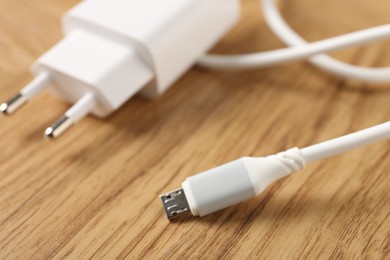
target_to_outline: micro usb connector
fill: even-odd
[[[190,212],[190,208],[185,194],[183,189],[181,188],[182,189],[177,189],[168,193],[161,195],[160,198],[163,204],[164,209],[167,217],[170,220],[177,217],[188,214]]]

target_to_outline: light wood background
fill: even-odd
[[[241,72],[214,72],[195,68],[188,72],[160,99],[149,101],[136,97],[106,120],[88,117],[58,140],[51,142],[42,137],[44,129],[61,116],[69,105],[44,92],[13,116],[0,118],[0,256],[4,259],[90,258],[167,259],[207,258],[296,259],[314,258],[351,259],[355,258],[390,259],[390,142],[386,141],[308,166],[305,170],[275,184],[257,198],[203,218],[185,217],[170,223],[164,217],[158,195],[177,187],[186,177],[242,156],[262,156],[295,146],[301,147],[387,121],[390,117],[390,85],[378,86],[349,82],[322,72],[302,61],[269,69]],[[41,54],[61,38],[60,16],[78,0],[0,0],[0,98],[7,99],[32,78],[26,68]],[[312,0],[292,0],[282,3],[283,14],[293,26],[310,41],[389,22],[390,3],[386,0]],[[219,53],[239,53],[283,47],[271,33],[261,18],[257,0],[245,0],[243,4],[243,20],[212,52]],[[355,64],[370,66],[390,65],[389,41],[335,53],[336,57]]]

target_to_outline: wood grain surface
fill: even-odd
[[[158,195],[179,186],[186,177],[242,156],[262,156],[295,146],[302,147],[386,121],[390,118],[390,85],[370,85],[347,81],[322,72],[303,61],[267,69],[238,72],[219,72],[192,68],[161,98],[151,101],[136,97],[105,120],[88,117],[55,142],[43,139],[43,130],[62,115],[68,105],[48,93],[43,93],[12,116],[0,118],[0,258],[5,259],[49,259],[54,258],[91,259],[219,259],[223,258],[244,259],[357,259],[390,259],[390,142],[386,141],[333,158],[309,165],[306,169],[275,184],[257,198],[203,218],[185,217],[169,223],[164,217]],[[0,0],[0,97],[6,100],[32,79],[27,69],[36,58],[61,38],[60,16],[78,0]],[[293,0],[280,3],[284,15],[294,28],[310,41],[390,22],[390,3],[386,0],[312,0]],[[278,48],[284,46],[272,34],[262,19],[257,0],[245,0],[243,4],[243,19],[212,51],[216,53],[240,53]],[[384,66],[390,64],[389,41],[338,52],[333,55],[342,60],[365,66]]]

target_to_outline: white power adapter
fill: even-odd
[[[42,90],[47,87],[61,98],[74,105],[59,121],[45,131],[47,137],[56,138],[69,127],[89,113],[99,117],[104,117],[116,110],[134,95],[139,92],[148,97],[153,97],[162,93],[216,43],[238,19],[240,9],[238,0],[122,0],[86,0],[68,12],[63,18],[63,29],[67,37],[37,60],[32,69],[37,77],[17,95],[8,102],[3,104],[0,108],[6,114],[11,113]]]
[[[310,62],[323,69],[341,76],[369,82],[390,82],[390,68],[362,68],[336,61],[322,53],[338,50],[348,47],[388,38],[390,34],[390,25],[380,26],[331,38],[308,44],[291,30],[277,11],[275,0],[261,0],[265,19],[275,33],[284,41],[293,47],[283,49],[251,54],[222,56],[216,55],[203,56],[230,28],[238,20],[240,8],[240,0],[109,0],[85,0],[67,13],[63,19],[63,29],[67,37],[37,60],[31,69],[37,77],[15,96],[0,106],[0,110],[5,114],[10,114],[45,88],[51,89],[53,93],[73,105],[62,118],[44,131],[47,137],[55,138],[89,113],[99,117],[105,117],[116,110],[138,92],[147,97],[153,97],[162,93],[195,63],[214,69],[234,69],[257,68],[295,60],[310,58]]]

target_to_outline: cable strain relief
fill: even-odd
[[[300,170],[304,168],[305,166],[305,162],[304,157],[300,149],[296,147],[286,151],[273,155],[267,157],[276,160],[283,168],[291,174]]]
[[[182,183],[182,187],[186,197],[188,205],[189,205],[190,209],[191,212],[193,216],[199,216],[200,214],[199,210],[198,205],[195,198],[192,190],[188,180],[187,180]]]

